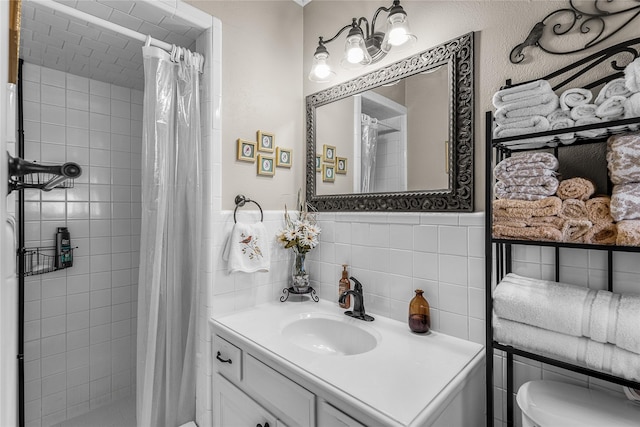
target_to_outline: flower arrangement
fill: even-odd
[[[305,254],[318,245],[318,240],[321,230],[317,225],[315,213],[312,209],[306,202],[301,200],[301,194],[299,191],[298,196],[298,218],[292,218],[285,205],[285,228],[280,231],[277,235],[278,241],[287,249],[292,248],[296,253]]]

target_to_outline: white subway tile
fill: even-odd
[[[432,252],[434,253],[438,251],[438,229],[436,226],[426,225],[421,225],[419,226],[413,226],[413,247],[414,251],[428,252]]]
[[[463,286],[452,285],[444,283],[439,283],[439,304],[438,308],[441,310],[459,314],[467,316],[468,311],[468,302],[467,287]]]
[[[439,255],[439,280],[446,283],[467,286],[468,275],[467,266],[468,259],[466,257],[451,255]]]

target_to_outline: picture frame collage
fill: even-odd
[[[316,172],[320,172],[322,177],[322,182],[334,182],[337,174],[347,174],[348,168],[348,159],[345,157],[338,157],[336,151],[336,147],[328,144],[323,144],[322,154],[317,154],[315,164],[316,168]]]
[[[275,146],[275,134],[258,130],[256,141],[252,141],[239,138],[237,140],[237,152],[236,156],[237,160],[249,162],[257,164],[257,175],[270,176],[274,176],[276,167],[285,168],[291,168],[293,159],[292,149],[283,147]]]

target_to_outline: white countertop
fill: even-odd
[[[371,323],[345,316],[342,309],[336,304],[322,300],[318,303],[310,301],[297,302],[293,301],[269,303],[231,314],[211,319],[212,325],[236,337],[266,354],[273,360],[299,374],[328,392],[340,397],[349,399],[351,404],[384,424],[403,426],[419,425],[436,417],[444,405],[456,394],[469,372],[484,360],[484,346],[436,332],[425,334],[413,334],[406,324],[371,313],[376,319]],[[283,327],[295,320],[305,317],[311,314],[336,317],[371,332],[378,340],[377,347],[365,353],[353,355],[324,355],[301,348],[280,333]]]

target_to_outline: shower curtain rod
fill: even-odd
[[[74,17],[95,25],[104,29],[112,31],[142,42],[146,42],[148,36],[138,32],[108,21],[57,2],[50,0],[28,0],[28,3],[35,3],[47,7],[70,17]],[[150,37],[150,44],[170,52],[172,51],[173,45]]]

